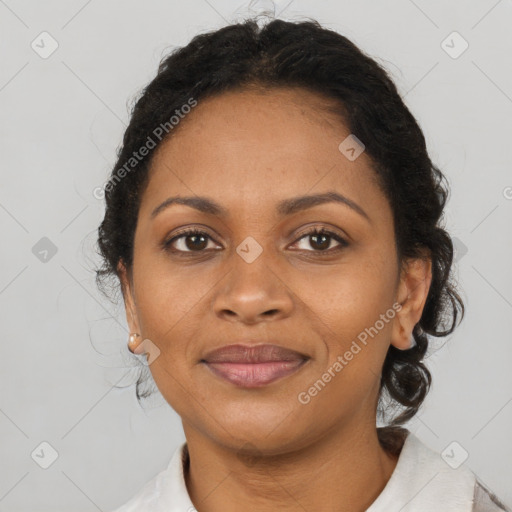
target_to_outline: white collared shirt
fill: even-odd
[[[499,512],[507,510],[493,495],[482,486],[473,472],[463,464],[454,469],[437,453],[428,447],[412,433],[408,432],[399,456],[397,464],[386,486],[366,512]],[[153,478],[126,503],[112,512],[195,512],[196,510],[189,496],[186,486],[183,467],[186,451],[186,442],[175,450],[167,468]]]

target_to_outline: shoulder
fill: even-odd
[[[406,429],[396,428],[379,429],[379,438],[384,448],[389,452],[398,456],[398,462],[390,479],[380,495],[368,510],[368,512],[377,512],[394,510],[409,511],[424,511],[429,510],[457,512],[509,512],[478,480],[475,474],[463,464],[457,466],[451,465],[439,454]]]
[[[501,503],[499,499],[477,479],[474,492],[474,502],[472,512],[512,512],[511,510]]]

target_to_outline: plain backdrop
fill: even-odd
[[[159,394],[143,410],[135,400],[134,377],[126,351],[128,333],[122,304],[116,307],[101,296],[94,281],[96,231],[104,212],[103,200],[93,194],[107,179],[128,118],[127,103],[154,77],[159,60],[172,48],[185,45],[195,34],[219,28],[265,8],[271,3],[218,0],[163,1],[101,0],[0,0],[0,220],[1,224],[0,303],[2,346],[0,361],[1,388],[0,399],[0,511],[107,511],[127,501],[143,484],[166,466],[173,452],[184,440],[180,419]],[[512,198],[511,146],[512,120],[512,2],[505,1],[390,0],[386,1],[276,0],[277,17],[296,21],[310,17],[346,36],[386,67],[423,129],[433,161],[445,172],[453,189],[445,218],[457,248],[457,271],[468,313],[462,324],[426,361],[433,374],[433,387],[420,414],[407,426],[428,445],[440,453],[454,442],[469,455],[465,463],[508,504],[512,506],[512,246],[511,242]]]

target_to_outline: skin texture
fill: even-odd
[[[414,325],[419,321],[431,281],[430,259],[398,263],[391,207],[379,186],[369,158],[364,152],[354,161],[348,160],[337,147],[351,133],[340,118],[325,112],[326,98],[303,89],[239,90],[201,101],[156,152],[141,202],[134,244],[134,263],[130,273],[119,264],[129,328],[154,344],[160,352],[149,366],[161,394],[181,417],[192,463],[185,479],[192,501],[200,512],[240,510],[250,504],[250,511],[299,510],[365,510],[381,492],[396,466],[396,459],[381,449],[376,432],[376,411],[381,367],[390,344],[407,350]],[[209,350],[241,341],[278,344],[305,354],[311,359],[297,372],[258,389],[242,389],[214,375],[200,360]],[[399,302],[403,307],[308,404],[299,403],[298,394],[308,390],[350,347],[353,340]],[[343,203],[328,202],[283,217],[276,212],[276,204],[285,199],[331,191],[343,194],[366,212],[367,218]],[[225,208],[228,215],[218,216],[175,203],[151,219],[151,212],[170,196],[208,196]],[[185,237],[173,243],[176,253],[161,245],[184,227],[198,227],[209,235],[199,253]],[[324,228],[342,237],[350,244],[343,248],[334,238],[327,239],[324,249],[303,232],[313,227]],[[263,252],[250,264],[235,251],[248,236],[256,240]]]

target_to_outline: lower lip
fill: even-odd
[[[234,384],[241,387],[250,388],[262,387],[281,378],[292,374],[302,367],[306,360],[294,360],[292,361],[276,361],[257,363],[211,363],[205,362],[206,365],[213,373]]]

